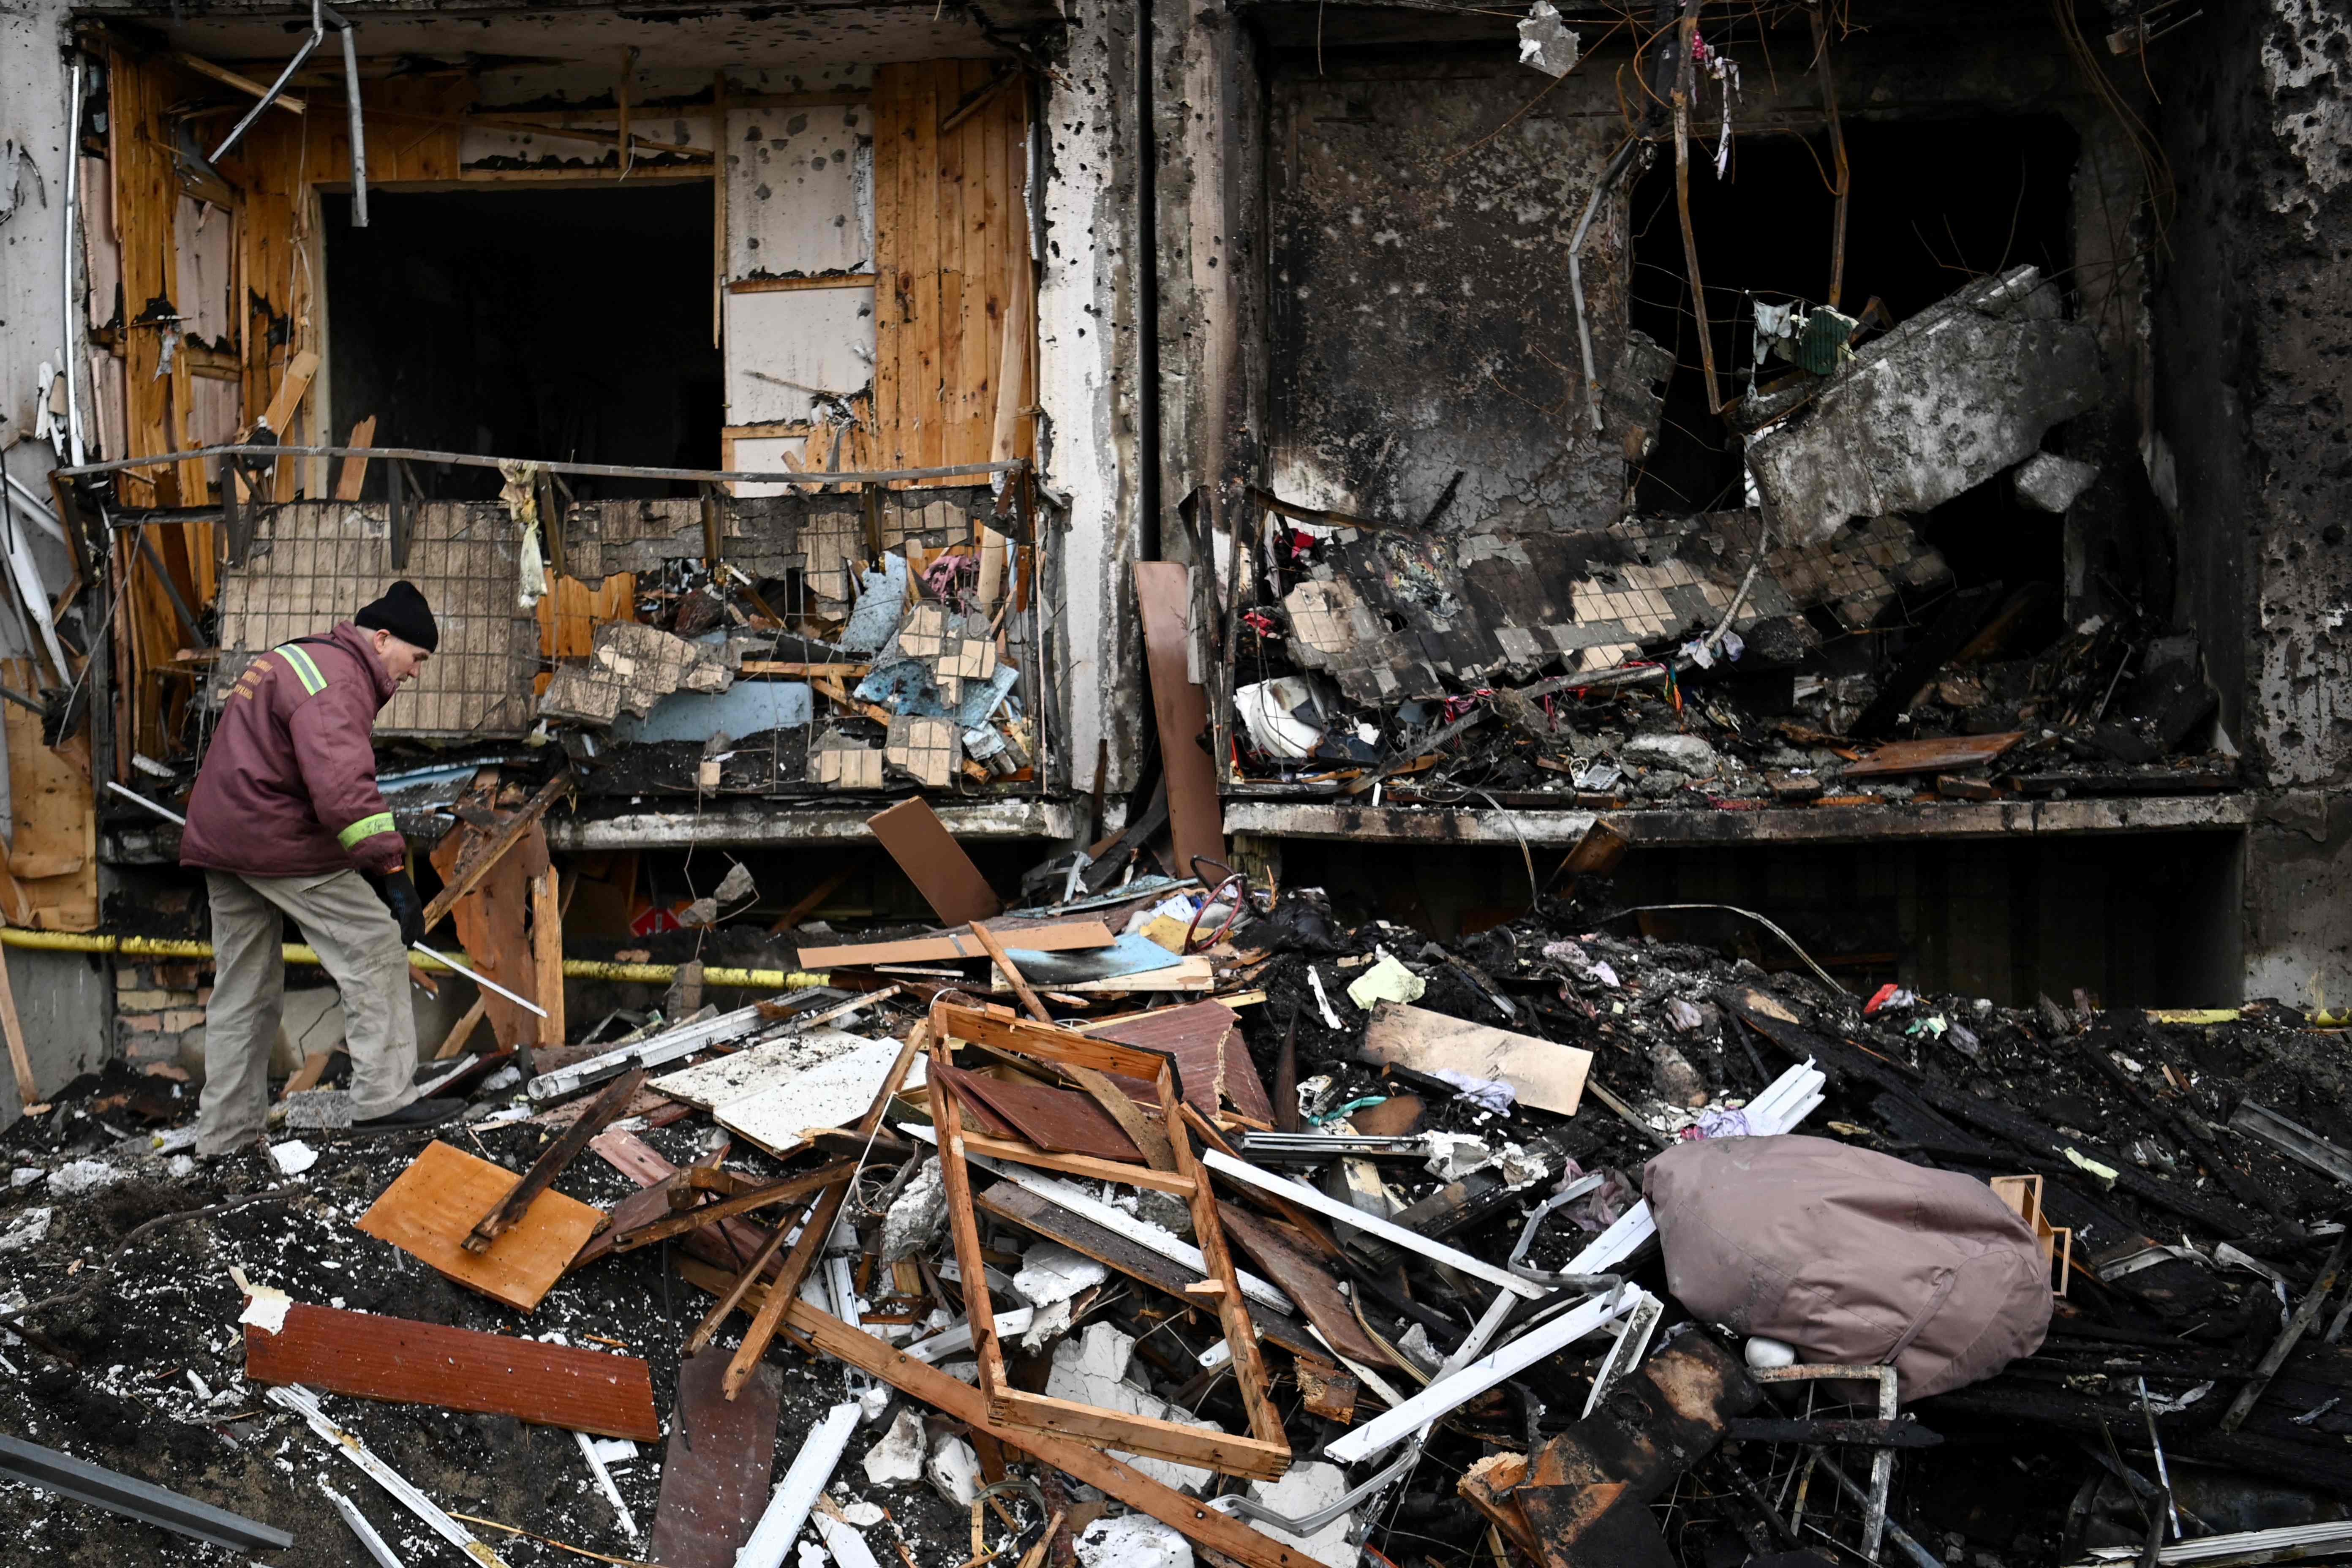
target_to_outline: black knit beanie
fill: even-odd
[[[430,608],[421,592],[411,583],[403,579],[393,584],[382,597],[362,607],[353,618],[360,628],[387,630],[394,636],[429,653],[437,649],[438,629]]]

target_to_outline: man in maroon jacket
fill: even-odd
[[[414,679],[438,644],[437,627],[424,596],[403,580],[326,636],[299,638],[266,653],[245,670],[226,701],[189,802],[181,863],[206,870],[217,973],[206,1016],[205,1079],[199,1105],[197,1153],[215,1158],[252,1143],[265,1128],[268,1062],[278,1036],[283,991],[282,920],[291,915],[337,984],[344,1010],[353,1116],[363,1131],[430,1125],[461,1112],[462,1101],[418,1099],[413,1083],[417,1054],[405,949],[423,935],[423,908],[404,866],[404,846],[375,783],[373,721],[400,686]]]

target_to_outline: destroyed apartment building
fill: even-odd
[[[2323,0],[1529,0],[604,5],[601,0],[15,0],[0,22],[0,1519],[12,1563],[1304,1568],[2025,1568],[2352,1558],[2352,1114],[2347,682],[2352,19]],[[250,672],[359,616],[404,580],[431,606],[431,658],[374,717],[374,775],[422,911],[405,981],[431,1127],[383,1130],[363,1106],[373,1039],[332,934],[287,924],[261,1139],[199,1149],[211,1008],[232,952],[181,832]]]

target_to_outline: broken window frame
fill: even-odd
[[[982,1046],[1045,1062],[1079,1067],[1152,1084],[1175,1168],[1173,1173],[1045,1151],[963,1131],[962,1105],[943,1074],[930,1074],[928,1085],[952,1236],[977,1366],[977,1384],[993,1419],[1009,1426],[1235,1476],[1274,1479],[1289,1468],[1293,1450],[1270,1397],[1267,1375],[1205,1171],[1198,1163],[1180,1109],[1175,1066],[1168,1056],[941,1001],[931,1011],[934,1063],[948,1067],[957,1044]],[[1242,1435],[1120,1413],[1016,1389],[1009,1384],[986,1280],[966,1152],[1169,1192],[1186,1199],[1206,1271],[1251,1432]]]

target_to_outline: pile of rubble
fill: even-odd
[[[2041,448],[2052,428],[2095,403],[2100,385],[2093,330],[2062,317],[2057,290],[2031,266],[1976,283],[1866,342],[1872,321],[1759,306],[1757,359],[1783,354],[1790,365],[1737,407],[1749,494],[1745,508],[1673,517],[1633,515],[1594,532],[1445,528],[1445,499],[1414,529],[1254,496],[1271,519],[1235,591],[1227,637],[1240,773],[1249,787],[1452,805],[1472,787],[1504,804],[1725,808],[2113,794],[2215,791],[2236,786],[2237,764],[2194,638],[2170,635],[2153,618],[2089,616],[2068,626],[2051,582],[1962,584],[1914,521],[1978,487],[2006,483],[2028,510],[2063,514],[2101,479],[2095,467]]]
[[[286,1093],[268,1145],[205,1167],[185,1154],[186,1085],[112,1068],[17,1126],[0,1230],[5,1288],[0,1511],[27,1562],[272,1561],[761,1565],[1475,1564],[2206,1563],[2352,1551],[2343,1184],[2352,1181],[2352,1087],[2326,1024],[2271,1008],[2174,1016],[1843,991],[1769,929],[1762,963],[1649,938],[1591,875],[1570,900],[1446,947],[1383,922],[1349,927],[1313,891],[1157,879],[960,925],[852,941],[803,930],[796,959],[821,984],[575,1046],[429,1066],[473,1110],[447,1137],[363,1141],[336,1131],[334,1078]]]

